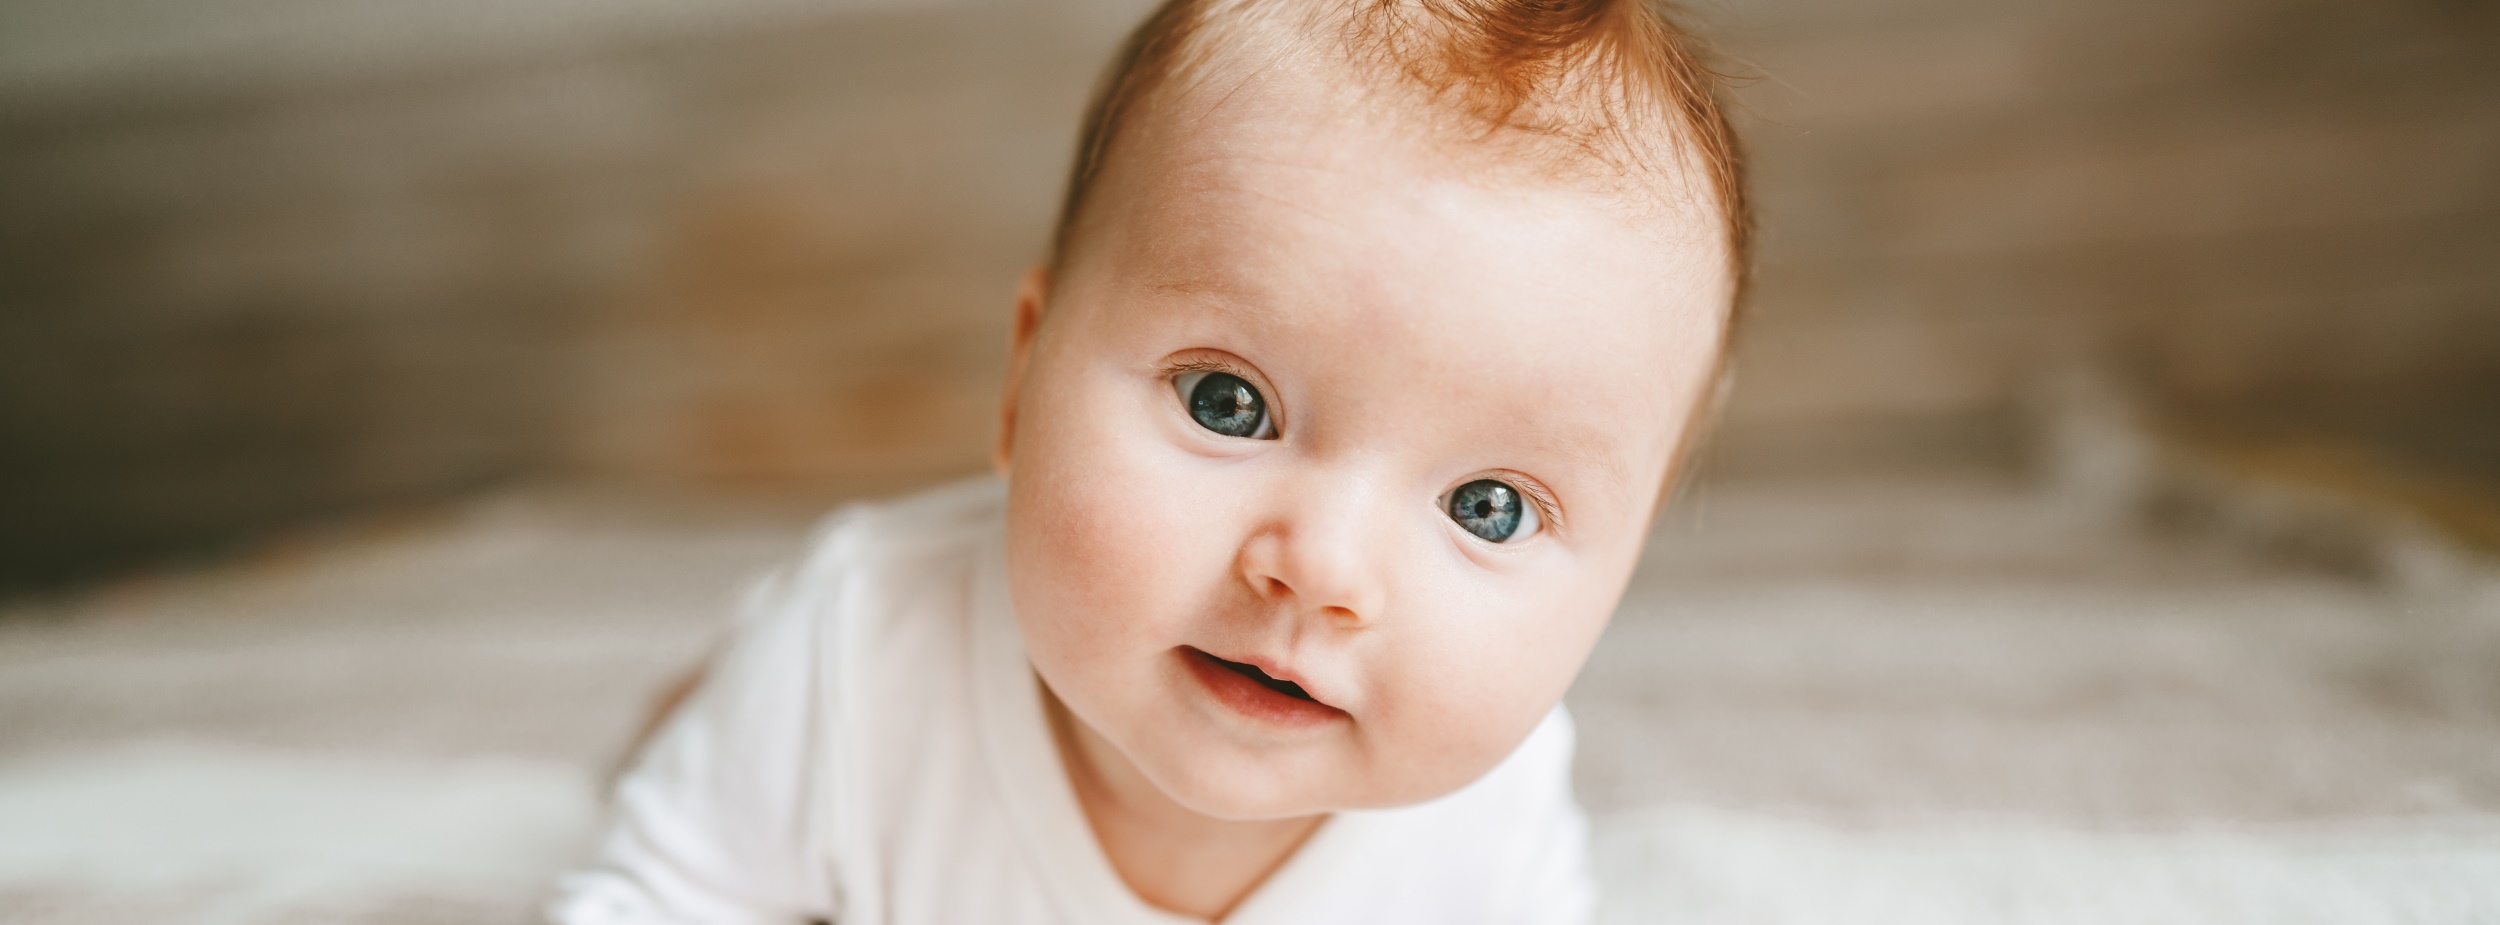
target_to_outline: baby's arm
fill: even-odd
[[[563,925],[621,925],[625,923],[799,923],[831,917],[829,873],[810,827],[815,704],[816,622],[793,607],[788,613],[755,613],[687,699],[662,720],[657,734],[616,787],[614,813],[592,869],[565,877],[548,917]]]

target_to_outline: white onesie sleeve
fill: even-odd
[[[618,784],[610,823],[591,869],[564,878],[547,913],[560,925],[626,925],[630,923],[805,923],[833,917],[831,871],[810,830],[812,754],[817,729],[815,686],[820,622],[808,607],[781,606],[772,581],[751,596],[744,622],[701,684]]]

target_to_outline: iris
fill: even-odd
[[[1210,431],[1232,437],[1261,438],[1268,436],[1268,418],[1265,400],[1255,387],[1240,377],[1224,372],[1206,372],[1182,377],[1178,383],[1194,420]]]
[[[1459,525],[1480,538],[1497,543],[1503,542],[1517,533],[1524,520],[1533,516],[1526,513],[1526,502],[1514,488],[1500,481],[1489,479],[1480,479],[1460,486],[1447,497],[1447,513]]]

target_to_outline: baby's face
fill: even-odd
[[[1153,123],[1190,130],[1136,129],[1096,187],[1079,247],[1057,280],[1028,282],[1016,358],[1007,404],[1011,595],[1037,672],[1068,709],[1179,803],[1214,816],[1262,819],[1415,802],[1459,789],[1504,758],[1557,702],[1591,649],[1631,573],[1666,468],[1714,364],[1729,290],[1720,231],[1709,214],[1636,216],[1600,192],[1499,182],[1386,126],[1326,125],[1331,104],[1321,89],[1268,86]]]

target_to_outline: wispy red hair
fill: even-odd
[[[1484,134],[1556,141],[1549,149],[1619,173],[1651,172],[1677,177],[1697,168],[1711,188],[1707,197],[1720,216],[1739,302],[1750,262],[1751,226],[1741,149],[1720,97],[1725,81],[1706,59],[1699,42],[1653,0],[1349,0],[1344,16],[1313,16],[1313,0],[1166,0],[1123,43],[1084,118],[1079,146],[1053,242],[1053,263],[1066,258],[1082,207],[1119,133],[1151,93],[1181,71],[1224,58],[1226,26],[1249,19],[1340,23],[1346,60],[1401,76],[1433,104],[1472,120]]]

